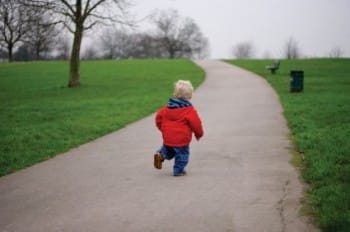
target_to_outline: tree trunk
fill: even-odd
[[[34,59],[36,60],[40,60],[40,44],[36,43],[35,50],[35,55]]]
[[[76,30],[74,34],[74,38],[71,56],[70,61],[70,77],[68,85],[68,87],[76,87],[80,86],[80,75],[79,71],[80,67],[80,51],[82,39],[83,31],[83,27],[77,26]]]
[[[173,47],[170,47],[168,51],[169,53],[169,59],[174,59],[175,57],[175,49],[174,51]]]
[[[11,62],[13,61],[13,48],[12,44],[8,44],[8,61]]]

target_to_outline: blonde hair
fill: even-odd
[[[190,81],[186,80],[179,80],[175,83],[174,92],[173,96],[176,98],[185,99],[185,100],[189,100],[192,98],[193,88],[193,87]]]

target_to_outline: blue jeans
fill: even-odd
[[[169,160],[175,158],[175,160],[173,168],[173,174],[176,175],[181,173],[185,171],[184,170],[189,161],[189,147],[188,145],[183,147],[172,147],[164,145],[160,148],[159,152],[162,154],[162,155],[164,159]]]

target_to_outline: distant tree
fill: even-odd
[[[76,87],[80,85],[80,52],[84,31],[88,30],[99,24],[107,24],[108,22],[121,23],[126,23],[125,15],[128,4],[128,0],[21,0],[26,4],[31,6],[45,9],[56,16],[57,18],[60,17],[60,22],[64,23],[65,27],[73,34],[73,42],[70,59],[70,70],[68,86],[71,87]]]
[[[188,18],[182,18],[176,10],[171,9],[158,12],[154,13],[152,19],[156,26],[157,30],[155,35],[156,41],[160,42],[160,48],[164,49],[167,53],[168,58],[174,58],[185,57],[189,58],[192,57],[206,49],[205,45],[208,45],[207,40],[203,35],[198,26],[192,19]]]
[[[298,59],[300,57],[300,53],[299,49],[298,44],[294,39],[295,38],[290,37],[285,44],[284,51],[284,57],[288,59]]]
[[[98,52],[96,47],[92,46],[88,46],[90,47],[87,47],[83,53],[82,58],[84,60],[94,60],[99,58]]]
[[[130,49],[130,55],[131,57],[140,58],[168,58],[169,56],[168,52],[162,44],[163,40],[156,37],[146,33],[136,33],[131,36],[131,43],[136,45]]]
[[[103,57],[109,59],[118,59],[127,58],[131,55],[128,54],[131,46],[137,46],[130,42],[130,35],[124,30],[122,30],[114,28],[115,29],[105,29],[100,36],[99,41],[101,49],[102,49]]]
[[[207,56],[208,55],[208,51],[209,43],[207,38],[205,38],[197,24],[191,19],[187,19],[186,22],[186,26],[182,29],[184,30],[181,37],[179,38],[183,41],[187,41],[191,51],[189,58],[203,58]]]
[[[160,46],[160,41],[156,38],[148,34],[144,33],[136,33],[130,36],[130,42],[135,45],[129,49],[129,55],[130,57],[139,58],[167,58],[167,54]]]
[[[104,58],[109,59],[113,59],[115,56],[115,46],[116,48],[115,34],[113,29],[105,29],[101,34],[99,38],[99,43],[102,50],[103,56]]]
[[[0,47],[0,61],[2,61],[6,59],[7,58],[7,54],[5,50]]]
[[[43,58],[52,48],[55,42],[57,34],[59,33],[56,27],[56,24],[52,23],[50,16],[42,9],[37,9],[35,14],[33,15],[29,24],[29,29],[24,37],[24,42],[29,45],[33,54],[33,58],[36,60]]]
[[[140,33],[128,32],[124,30],[116,29],[107,29],[102,32],[99,38],[99,46],[103,54],[103,57],[109,59],[116,59],[139,58],[164,58],[168,55],[164,55],[164,51],[160,47],[160,42],[154,37],[145,33]]]
[[[13,60],[16,61],[29,61],[34,59],[34,56],[31,47],[30,48],[27,44],[23,43],[22,45],[17,48],[13,55]]]
[[[28,30],[28,25],[29,19],[32,13],[17,0],[0,0],[0,45],[6,49],[8,54],[8,61],[11,62],[13,61],[13,53],[16,48],[21,44],[23,38]]]
[[[344,52],[341,48],[337,46],[337,47],[332,48],[330,52],[329,53],[329,57],[334,58],[339,58],[343,56]]]
[[[56,55],[54,56],[58,59],[63,60],[68,60],[70,59],[71,49],[71,42],[69,38],[65,35],[64,34],[59,36],[58,37],[55,43],[55,51]]]
[[[210,54],[209,49],[210,45],[209,44],[209,40],[207,38],[203,38],[202,40],[198,42],[198,47],[193,50],[197,51],[193,54],[193,58],[198,59],[203,59],[209,57]]]
[[[234,46],[233,50],[233,54],[236,58],[241,59],[245,59],[252,58],[254,53],[254,47],[252,43],[250,42],[241,42]]]

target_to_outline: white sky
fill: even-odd
[[[201,29],[203,33],[209,40],[210,44],[211,58],[233,58],[232,49],[234,45],[240,42],[251,42],[255,48],[257,57],[262,57],[267,53],[272,57],[281,57],[284,45],[289,38],[293,37],[298,44],[299,49],[303,56],[309,57],[320,56],[328,56],[329,52],[335,47],[341,48],[344,53],[343,56],[350,57],[350,0],[134,0],[135,6],[129,10],[139,18],[141,18],[151,13],[154,9],[177,9],[181,16],[192,18]]]

